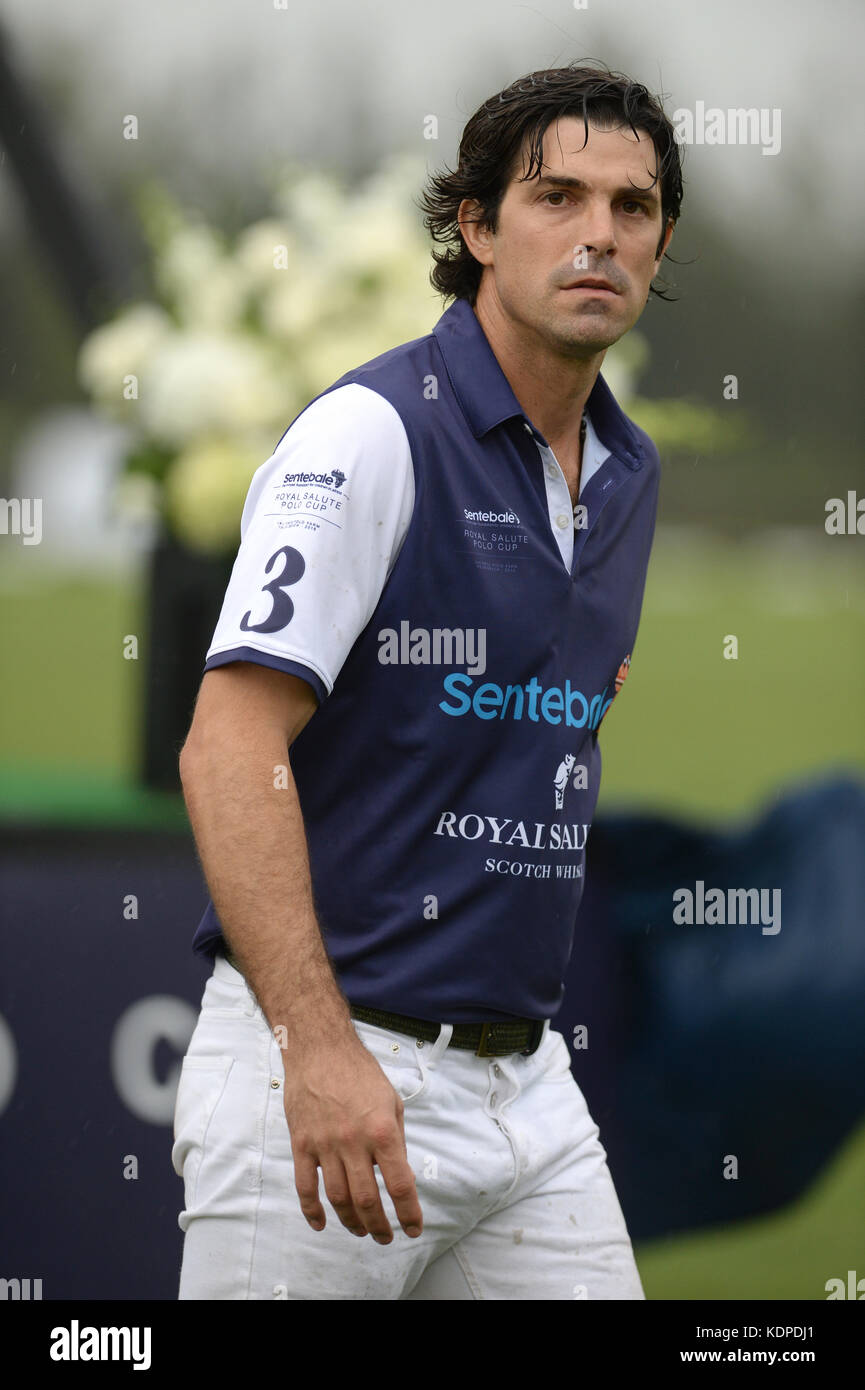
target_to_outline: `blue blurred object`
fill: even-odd
[[[567,982],[567,997],[554,1025],[571,1039],[576,1024],[587,1024],[589,1046],[573,1052],[573,1069],[598,1125],[632,1238],[647,1239],[768,1212],[802,1193],[865,1114],[865,784],[843,774],[785,793],[754,824],[732,831],[687,828],[670,820],[634,814],[599,821],[590,836],[587,888]],[[780,931],[764,934],[759,924],[676,925],[673,892],[698,880],[709,887],[781,889]]]

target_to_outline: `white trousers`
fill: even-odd
[[[403,1232],[377,1167],[375,1176],[395,1239],[382,1247],[368,1235],[359,1239],[343,1227],[328,1201],[319,1169],[319,1192],[328,1219],[324,1231],[313,1231],[299,1209],[289,1131],[283,1108],[283,1061],[278,1045],[244,978],[220,955],[204,990],[201,1012],[184,1060],[177,1094],[172,1163],[184,1183],[184,1208],[177,1219],[185,1234],[179,1296],[182,1300],[478,1300],[644,1299],[629,1237],[596,1128],[570,1069],[567,1043],[547,1024],[537,1052],[490,1059],[448,1046],[453,1026],[445,1023],[434,1043],[354,1020],[356,1031],[403,1100],[406,1142],[423,1216],[423,1234],[411,1239]]]

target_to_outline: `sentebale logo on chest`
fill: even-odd
[[[542,720],[550,724],[564,724],[568,727],[596,729],[614,697],[606,698],[609,687],[589,698],[565,680],[565,686],[543,686],[535,675],[523,685],[503,685],[493,682],[485,682],[476,686],[472,675],[456,672],[444,678],[443,687],[450,700],[441,700],[438,707],[448,716],[459,717],[470,713],[482,720],[511,718],[518,721],[524,718],[536,723]]]

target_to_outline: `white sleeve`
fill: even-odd
[[[275,667],[306,678],[321,700],[327,697],[350,650],[371,617],[406,535],[414,505],[414,473],[408,437],[398,412],[382,395],[354,382],[319,397],[294,422],[252,479],[241,519],[241,541],[204,669],[240,660]]]

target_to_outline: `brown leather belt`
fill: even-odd
[[[468,1023],[454,1023],[449,1046],[474,1052],[476,1056],[487,1057],[505,1056],[517,1053],[530,1056],[538,1049],[543,1036],[544,1020],[515,1019]],[[434,1042],[438,1039],[442,1024],[354,1004],[349,1001],[350,1013],[356,1019],[425,1041]],[[229,963],[239,972],[240,968],[227,945],[222,948]]]

